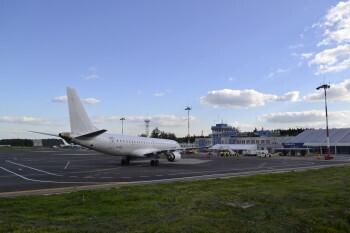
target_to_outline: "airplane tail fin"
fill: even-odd
[[[72,133],[81,134],[86,134],[97,131],[98,129],[91,123],[90,119],[87,114],[77,93],[74,89],[67,87],[67,97],[68,101],[69,111],[71,130]]]

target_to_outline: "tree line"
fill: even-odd
[[[294,129],[290,128],[288,129],[279,129],[276,131],[280,131],[280,136],[296,136],[306,130],[313,130],[313,128],[298,128]]]
[[[3,139],[1,140],[0,141],[0,145],[10,145],[14,147],[32,147],[33,145],[33,141],[30,139]]]
[[[188,141],[188,136],[182,137],[178,137],[173,133],[166,132],[162,131],[157,127],[151,132],[150,138],[156,138],[169,139],[177,141],[179,143],[187,143]],[[313,129],[311,128],[299,128],[293,129],[295,128],[291,128],[287,129],[278,129],[273,131],[279,132],[280,136],[296,136],[306,130]],[[256,137],[258,136],[254,133],[258,130],[255,127],[255,130],[246,134],[246,136],[251,137]],[[204,137],[205,136],[200,136],[192,135],[194,136],[190,136],[190,143],[194,143],[195,139],[196,138],[200,137]],[[234,131],[237,132],[237,135],[240,135],[240,132],[238,128],[234,128]],[[145,136],[147,135],[143,134],[139,136],[147,137]]]

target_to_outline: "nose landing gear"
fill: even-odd
[[[153,160],[153,158],[150,162],[150,165],[153,166],[159,166],[159,160],[157,159]]]
[[[123,157],[121,160],[121,165],[129,165],[130,163],[130,158],[128,157]]]

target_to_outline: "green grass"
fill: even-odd
[[[162,184],[116,188],[110,190],[82,191],[68,194],[45,196],[31,196],[15,198],[0,198],[0,232],[350,232],[350,167],[337,167],[325,169],[302,172],[294,172],[222,179]]]

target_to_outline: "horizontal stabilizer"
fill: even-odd
[[[57,134],[48,133],[33,131],[27,131],[29,132],[41,134],[50,136],[59,137],[59,135]]]
[[[104,130],[100,130],[86,134],[75,137],[74,139],[88,140],[96,137],[106,132],[108,130],[102,129]]]

